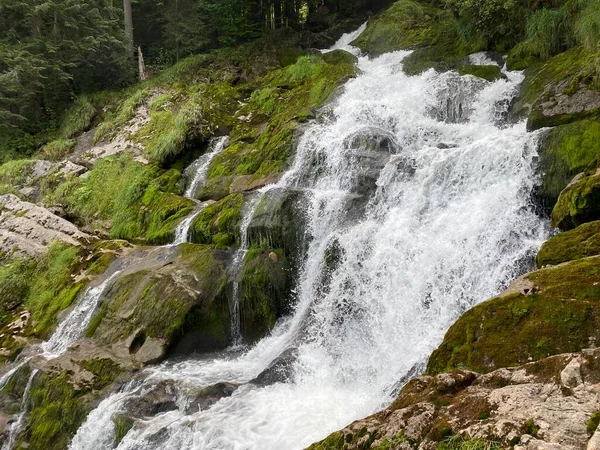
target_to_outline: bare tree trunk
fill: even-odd
[[[147,76],[145,70],[145,65],[144,63],[142,51],[140,46],[138,46],[138,61],[139,77],[140,81],[143,81],[147,79]]]
[[[125,31],[127,39],[127,46],[128,54],[131,59],[134,59],[134,47],[133,24],[132,13],[131,0],[123,0],[124,13]]]

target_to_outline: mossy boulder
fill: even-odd
[[[600,86],[596,72],[598,54],[589,52],[582,47],[575,47],[544,62],[535,65],[530,68],[521,89],[520,99],[515,106],[515,112],[528,116],[528,130],[535,130],[540,128],[561,125],[585,118],[594,117],[600,113]]]
[[[240,289],[240,329],[245,341],[254,342],[268,334],[273,328],[277,319],[289,311],[292,280],[290,274],[288,264],[283,250],[253,249],[247,253],[245,258]]]
[[[600,221],[594,221],[579,226],[572,230],[558,234],[545,242],[538,253],[536,260],[538,268],[550,265],[556,265],[565,262],[579,259],[600,254]]]
[[[124,154],[117,157],[110,157],[98,161],[86,177],[74,177],[63,183],[44,200],[49,204],[62,206],[73,220],[96,235],[128,240],[139,243],[166,244],[173,240],[176,227],[195,207],[194,202],[181,196],[180,172],[175,169],[164,171],[154,166],[147,166],[133,159],[132,154]]]
[[[283,249],[286,256],[293,262],[297,262],[298,256],[303,250],[307,223],[308,200],[305,193],[299,190],[279,189],[272,189],[263,195],[248,226],[248,241],[251,246],[257,248],[266,248]]]
[[[236,113],[230,135],[231,143],[227,149],[213,159],[209,170],[207,182],[199,194],[200,198],[219,199],[231,193],[252,190],[275,181],[280,174],[287,168],[293,149],[295,131],[304,123],[315,116],[317,110],[332,98],[337,88],[356,73],[354,58],[342,52],[329,55],[313,54],[300,57],[294,64],[276,70],[244,87],[248,95],[246,102]]]
[[[536,192],[544,206],[549,210],[553,207],[560,193],[578,173],[597,168],[600,156],[600,121],[596,119],[588,119],[574,122],[570,124],[558,126],[545,132],[540,140],[539,149],[539,164],[538,169],[542,177],[542,183]]]
[[[230,249],[239,246],[239,228],[242,217],[242,209],[244,205],[244,198],[242,194],[238,193],[230,195],[215,203],[208,206],[201,211],[193,221],[191,225],[191,241],[195,243],[213,245],[217,248],[222,249]]]
[[[556,204],[552,212],[552,225],[563,230],[569,230],[574,228],[581,224],[594,220],[600,219],[600,171],[592,175],[579,174],[560,195]]]
[[[456,69],[468,63],[465,55],[482,49],[472,42],[465,42],[457,32],[456,20],[451,11],[437,7],[433,5],[409,0],[401,0],[396,2],[389,8],[369,21],[366,29],[352,44],[361,49],[364,53],[375,56],[392,51],[414,49],[413,53],[404,60],[404,71],[409,74],[417,74],[431,68],[441,71]]]
[[[124,272],[104,294],[101,300],[100,309],[90,325],[87,334],[95,343],[115,349],[118,354],[130,355],[133,359],[145,363],[154,362],[164,358],[168,351],[199,351],[221,349],[228,345],[230,334],[230,315],[226,292],[227,278],[225,267],[220,254],[208,248],[192,244],[186,244],[174,249],[164,248],[164,255],[155,256],[153,264],[143,262]]]
[[[506,294],[480,304],[463,314],[447,333],[442,344],[434,351],[428,362],[427,373],[433,375],[456,368],[464,368],[484,373],[503,367],[509,367],[545,358],[551,355],[580,350],[594,345],[600,338],[600,257],[589,257],[528,274],[521,279]]]
[[[486,80],[491,82],[496,81],[505,77],[502,72],[499,66],[493,65],[466,65],[468,66],[463,66],[458,69],[459,75],[470,75],[478,77]]]

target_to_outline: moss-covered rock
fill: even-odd
[[[201,211],[193,221],[191,225],[191,240],[196,243],[213,245],[217,248],[222,249],[236,248],[239,244],[239,228],[244,200],[242,194],[231,194],[218,202],[208,206]]]
[[[491,82],[496,81],[505,77],[502,73],[500,67],[495,65],[466,65],[468,66],[463,66],[458,69],[459,75],[472,75],[486,80]]]
[[[270,73],[244,87],[250,94],[245,103],[236,113],[230,136],[231,140],[230,146],[213,160],[209,170],[207,183],[200,193],[200,198],[218,199],[232,192],[250,190],[272,182],[286,169],[293,149],[294,134],[300,125],[315,116],[315,111],[330,99],[335,90],[355,73],[354,58],[341,51],[333,54],[302,56],[293,64]]]
[[[600,111],[600,86],[596,73],[598,54],[589,52],[582,47],[575,47],[548,60],[531,67],[522,86],[520,99],[515,106],[515,112],[528,115],[528,129],[532,130],[569,123],[588,117],[595,117]]]
[[[146,166],[134,160],[131,154],[124,154],[118,157],[112,157],[99,160],[86,178],[73,178],[61,184],[52,195],[48,196],[45,203],[62,205],[75,220],[98,235],[108,235],[114,238],[158,244],[164,244],[172,241],[177,224],[196,207],[194,202],[180,196],[180,187],[178,183],[181,173],[175,169],[165,172],[155,167]]]
[[[230,333],[230,313],[226,294],[227,278],[224,264],[213,250],[193,244],[185,244],[177,249],[164,249],[164,255],[155,255],[155,264],[146,263],[146,267],[135,267],[123,274],[104,295],[101,301],[100,310],[90,325],[87,335],[99,344],[113,347],[121,354],[128,354],[135,359],[145,363],[161,360],[168,350],[174,350],[177,345],[182,346],[189,350],[208,350],[222,348],[228,344]]]
[[[245,258],[240,289],[240,326],[242,335],[247,342],[254,342],[263,337],[271,331],[277,319],[289,311],[290,292],[291,282],[288,265],[283,250],[270,250],[252,249],[247,254]]]
[[[352,43],[364,52],[373,56],[392,51],[414,49],[413,53],[404,60],[404,71],[409,74],[417,74],[431,68],[441,71],[456,69],[468,63],[465,55],[483,49],[478,43],[464,41],[458,32],[456,20],[451,11],[437,7],[432,4],[407,0],[401,0],[396,2],[388,9],[369,21],[366,30]]]
[[[539,142],[539,171],[542,176],[542,183],[537,192],[544,206],[548,208],[553,208],[560,193],[569,183],[575,175],[598,166],[600,154],[600,122],[595,119],[577,121],[573,123],[556,127],[546,132]]]
[[[296,262],[303,249],[306,226],[308,204],[305,192],[285,189],[273,189],[263,195],[248,226],[248,238],[250,245],[259,248],[278,248],[283,249],[287,257]]]
[[[600,171],[592,175],[578,175],[565,190],[561,193],[555,206],[552,212],[552,225],[563,230],[569,230],[574,228],[581,224],[594,220],[600,219]]]
[[[571,230],[557,235],[545,242],[538,253],[536,261],[538,268],[550,265],[556,265],[565,262],[579,259],[600,254],[600,221],[589,222]]]
[[[427,368],[427,373],[436,374],[456,368],[465,368],[484,373],[499,368],[513,366],[565,352],[578,351],[591,345],[600,338],[600,257],[590,257],[531,273],[520,280],[522,290],[487,301],[466,312],[448,331],[443,342],[431,356]]]

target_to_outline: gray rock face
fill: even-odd
[[[591,415],[600,408],[600,371],[597,362],[600,357],[600,349],[588,349],[579,353],[558,355],[541,361],[514,368],[503,368],[485,375],[458,370],[433,377],[424,376],[413,379],[402,389],[397,399],[388,409],[352,424],[341,431],[339,442],[346,443],[345,449],[374,449],[388,442],[390,450],[407,448],[436,449],[439,441],[450,433],[495,442],[503,448],[513,446],[517,450],[540,449],[599,449],[600,435],[597,431],[590,439],[585,426]]]
[[[45,208],[21,200],[13,194],[0,195],[0,250],[7,252],[15,252],[19,254],[32,256],[44,252],[52,242],[58,241],[71,245],[77,245],[92,240],[91,236],[80,231],[76,226],[52,213]]]

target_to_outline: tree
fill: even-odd
[[[125,34],[127,38],[127,48],[130,59],[134,59],[134,35],[132,9],[131,0],[123,0],[124,21],[125,29]]]

